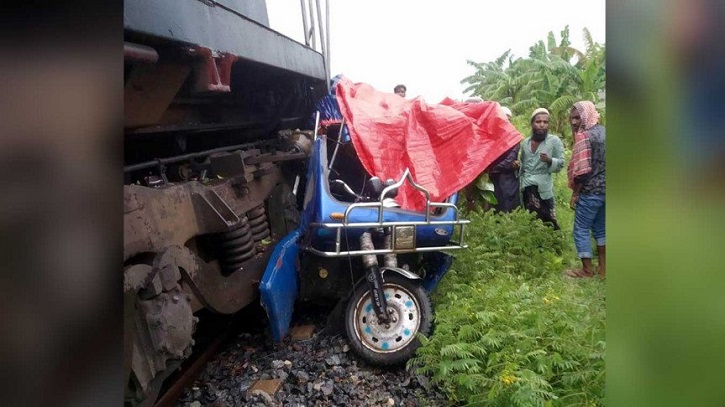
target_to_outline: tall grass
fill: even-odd
[[[605,313],[605,285],[601,279],[574,280],[562,276],[563,270],[579,265],[571,235],[573,211],[568,208],[570,193],[566,186],[566,175],[562,173],[555,177],[556,201],[556,214],[562,230],[554,231],[523,209],[506,215],[476,212],[470,214],[471,224],[467,233],[469,249],[456,253],[456,262],[437,289],[433,298],[436,312],[435,329],[431,337],[422,339],[423,345],[410,363],[432,376],[432,380],[448,394],[452,404],[506,406],[534,406],[603,405],[604,395]]]

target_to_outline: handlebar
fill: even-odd
[[[373,197],[359,194],[352,190],[352,188],[343,181],[339,179],[330,180],[331,187],[333,185],[339,185],[348,194],[356,198],[356,202],[377,202],[383,194],[388,196],[384,200],[384,204],[391,206],[398,206],[394,199],[397,194],[397,188],[388,188],[395,182],[391,179],[384,183],[380,182],[379,178],[373,177],[370,181],[369,187],[373,190],[372,192],[378,196]]]
[[[353,196],[358,200],[364,200],[363,196],[359,195],[352,190],[350,186],[349,186],[343,181],[339,179],[331,180],[331,184],[336,184],[342,186],[344,191]]]

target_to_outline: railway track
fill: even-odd
[[[328,323],[329,307],[306,306],[298,308],[292,324],[297,327],[283,343],[272,344],[267,334],[261,307],[253,307],[223,322],[221,318],[216,324],[216,333],[208,326],[205,340],[197,340],[194,354],[170,380],[154,406],[213,407],[250,405],[259,406],[361,406],[372,405],[395,406],[420,406],[423,399],[428,406],[447,405],[447,399],[441,392],[429,385],[425,377],[406,370],[404,366],[383,369],[368,365],[353,354],[345,337],[336,325]]]
[[[208,362],[218,355],[244,328],[259,325],[260,310],[253,306],[232,316],[220,315],[206,315],[202,320],[195,337],[196,343],[191,357],[183,363],[180,369],[168,379],[162,389],[159,397],[153,405],[155,407],[171,407],[177,404],[185,389],[190,387],[193,382],[205,368]]]
[[[160,398],[154,403],[154,407],[171,407],[177,404],[179,398],[183,393],[185,388],[189,386],[206,365],[208,361],[214,357],[228,340],[230,336],[228,328],[226,329],[210,344],[202,351],[189,360],[187,362],[177,374],[170,378],[171,383]]]

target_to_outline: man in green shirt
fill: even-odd
[[[521,151],[521,166],[519,171],[520,185],[524,207],[528,210],[534,212],[543,222],[552,224],[555,231],[560,229],[556,220],[553,187],[553,174],[561,171],[564,165],[564,150],[562,141],[557,135],[548,134],[549,118],[549,112],[544,108],[538,108],[533,112],[531,117],[532,135],[523,141]]]

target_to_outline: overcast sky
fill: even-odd
[[[510,48],[516,57],[526,57],[530,46],[539,40],[545,40],[549,31],[554,31],[558,42],[561,30],[568,24],[570,29],[570,39],[575,47],[585,50],[582,28],[588,28],[596,42],[605,43],[605,0],[549,0],[537,2],[529,0],[448,0],[444,1],[408,0],[330,0],[331,75],[342,74],[354,82],[365,82],[382,91],[391,92],[396,84],[401,83],[407,85],[409,98],[421,96],[429,103],[436,103],[445,97],[463,99],[465,86],[459,81],[475,72],[465,61],[489,62]],[[304,38],[299,0],[267,0],[268,14],[271,28],[302,43]],[[325,0],[320,0],[323,8],[323,21]]]

